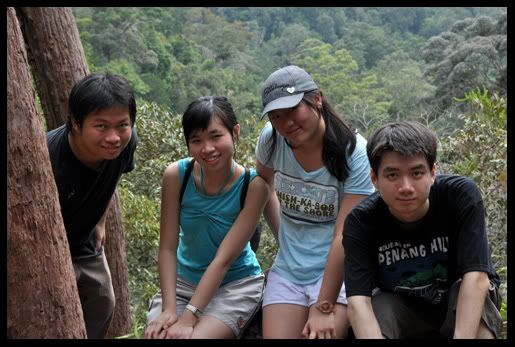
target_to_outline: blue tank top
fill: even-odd
[[[240,213],[240,197],[244,179],[243,173],[228,190],[219,195],[212,196],[203,194],[197,190],[192,173],[188,180],[182,201],[179,224],[180,224],[179,243],[177,252],[178,266],[177,272],[178,276],[196,285],[215,256],[218,248]],[[242,252],[232,264],[222,281],[221,285],[253,275],[258,275],[262,273],[260,266],[255,254],[252,250],[248,241]],[[188,164],[191,158],[179,159],[179,175],[182,182]],[[256,170],[250,169],[250,182],[257,176]]]

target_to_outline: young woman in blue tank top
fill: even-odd
[[[191,156],[194,160],[193,169],[185,182],[186,186],[181,202],[180,195],[181,185],[191,158],[185,158],[171,164],[166,168],[163,177],[159,257],[158,262],[161,291],[153,299],[149,309],[145,338],[238,338],[261,304],[264,278],[255,254],[250,247],[249,242],[268,198],[269,192],[266,182],[251,170],[247,197],[240,211],[240,196],[243,185],[245,168],[234,161],[235,146],[240,134],[240,128],[231,105],[225,97],[200,97],[190,104],[183,116],[182,123],[186,142]]]

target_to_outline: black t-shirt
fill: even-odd
[[[374,193],[351,211],[345,222],[343,244],[345,248],[345,282],[347,296],[360,295],[371,296],[372,290],[377,287],[384,291],[415,298],[423,299],[436,305],[446,299],[449,287],[466,272],[475,271],[486,272],[497,286],[500,281],[492,265],[487,238],[484,207],[479,189],[470,179],[461,176],[437,175],[435,182],[431,188],[429,198],[430,203],[428,213],[419,221],[408,225],[401,222],[394,217],[378,193]]]
[[[72,257],[86,257],[96,255],[95,246],[96,237],[95,233],[96,225],[105,211],[115,190],[122,173],[131,172],[134,167],[134,154],[137,144],[137,137],[134,127],[132,131],[132,136],[130,142],[118,157],[112,160],[105,160],[99,169],[90,168],[79,161],[70,148],[68,140],[68,132],[65,125],[47,132],[47,142],[53,171],[59,195],[60,205]]]

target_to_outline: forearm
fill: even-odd
[[[476,338],[478,332],[480,321],[489,287],[489,283],[488,274],[481,272],[469,272],[464,275],[459,291],[456,312],[456,323],[455,327],[454,338]]]
[[[160,283],[162,298],[162,304],[163,310],[174,312],[176,311],[176,281],[177,277],[176,273],[177,269],[177,261],[176,252],[169,249],[160,249],[158,259],[158,267],[160,279]]]
[[[341,235],[336,237],[335,238],[331,245],[325,269],[321,288],[319,293],[318,300],[320,302],[326,300],[332,303],[336,303],[344,278],[344,252],[341,241]]]
[[[280,224],[280,206],[279,201],[275,192],[275,190],[272,190],[268,201],[264,209],[263,214],[276,240],[278,240],[278,236]]]
[[[348,314],[355,337],[360,339],[365,338],[374,338],[379,339],[383,338],[378,322],[373,311],[370,297],[358,296],[353,296],[348,298]]]
[[[190,302],[192,305],[202,310],[207,306],[216,292],[219,288],[227,272],[230,267],[230,263],[226,263],[219,260],[215,258],[210,264],[206,270],[196,288],[193,296],[191,297]]]
[[[105,228],[105,225],[109,208],[111,204],[112,203],[109,203],[106,208],[103,214],[97,223],[96,222],[97,227],[100,227]]]

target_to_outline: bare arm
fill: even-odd
[[[464,274],[462,282],[460,286],[456,311],[456,320],[455,324],[454,338],[464,338],[475,339],[479,330],[479,325],[490,283],[487,273],[481,272],[469,272]]]
[[[344,222],[346,217],[352,208],[358,204],[362,200],[368,196],[366,195],[345,194],[342,200],[342,205],[338,213],[333,233],[333,240],[330,248],[324,273],[321,287],[318,298],[318,302],[326,301],[335,304],[344,279],[344,251],[342,243]],[[308,336],[317,337],[329,331],[334,337],[334,321],[332,315],[323,314],[317,310],[310,310],[310,314],[303,333],[307,338]]]
[[[105,242],[105,228],[106,218],[111,202],[111,200],[99,221],[97,222],[95,231],[96,239],[96,243],[95,248],[97,252],[99,251],[101,247]]]
[[[259,175],[265,180],[269,187],[270,195],[267,203],[264,209],[263,214],[277,242],[280,224],[280,206],[278,198],[275,191],[274,182],[274,173],[273,169],[261,164],[257,159],[256,164],[256,169]]]
[[[178,244],[179,228],[179,199],[180,181],[179,176],[178,163],[172,163],[165,171],[163,176],[162,189],[160,232],[160,239],[158,261],[158,269],[160,277],[160,284],[162,295],[162,314],[155,319],[155,323],[149,326],[145,333],[145,337],[150,338],[157,338],[162,331],[170,326],[177,320],[176,309],[176,286],[177,258],[176,253]]]
[[[372,308],[371,297],[365,296],[352,296],[348,298],[348,314],[354,334],[358,339],[369,338],[382,339],[383,337],[379,325]]]

